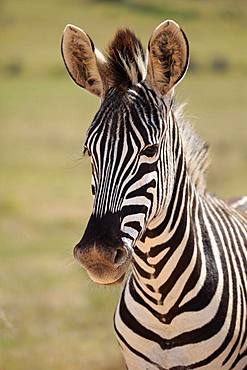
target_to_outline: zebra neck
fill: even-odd
[[[188,280],[193,274],[198,275],[199,267],[197,264],[197,251],[195,244],[193,227],[194,225],[193,220],[195,212],[195,200],[197,194],[188,177],[185,170],[178,180],[177,185],[174,189],[170,202],[162,217],[159,218],[159,222],[153,227],[148,228],[145,234],[137,244],[134,256],[133,273],[130,279],[130,288],[133,294],[135,292],[137,300],[141,300],[143,305],[145,304],[159,316],[162,321],[170,322],[176,314],[181,302],[186,300],[186,296]]]

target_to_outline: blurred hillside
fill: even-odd
[[[211,145],[212,161],[208,176],[209,190],[225,197],[246,193],[247,167],[247,130],[246,126],[247,78],[247,9],[245,0],[196,0],[180,1],[148,0],[96,1],[70,0],[36,1],[0,0],[0,73],[1,165],[0,182],[0,370],[119,370],[124,368],[112,328],[112,318],[120,288],[107,289],[93,285],[73,261],[72,248],[82,235],[91,208],[90,189],[90,167],[87,158],[83,158],[81,149],[86,130],[100,102],[75,86],[66,73],[60,54],[60,43],[62,31],[67,23],[73,23],[87,31],[99,49],[104,49],[118,27],[126,26],[134,30],[146,46],[153,29],[164,19],[175,19],[187,33],[191,48],[191,66],[186,77],[176,91],[178,100],[188,102],[186,113],[198,131]]]

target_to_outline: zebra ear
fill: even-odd
[[[184,76],[189,64],[189,46],[187,38],[181,28],[174,21],[166,20],[155,29],[150,39],[148,47],[148,60],[146,81],[148,85],[162,95],[166,95]]]
[[[61,50],[64,62],[69,74],[76,84],[97,96],[102,96],[103,92],[103,85],[99,70],[101,65],[104,63],[104,56],[95,48],[93,43],[89,37],[84,31],[77,27],[72,25],[67,25],[65,28],[62,39]]]

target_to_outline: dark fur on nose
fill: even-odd
[[[116,213],[109,213],[101,217],[91,216],[84,234],[80,242],[74,247],[74,255],[86,269],[93,265],[99,264],[111,267],[116,268],[125,262],[127,258],[127,251],[122,242],[120,235],[120,216]]]

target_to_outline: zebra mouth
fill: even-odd
[[[122,283],[125,277],[125,273],[123,273],[123,275],[117,280],[113,282],[103,284],[106,285],[110,286],[114,285],[118,285]]]
[[[109,268],[109,266],[107,266],[100,264],[95,264],[91,266],[86,268],[88,275],[92,281],[100,285],[115,285],[119,284],[123,281],[129,265],[130,264],[126,264],[116,269]]]

